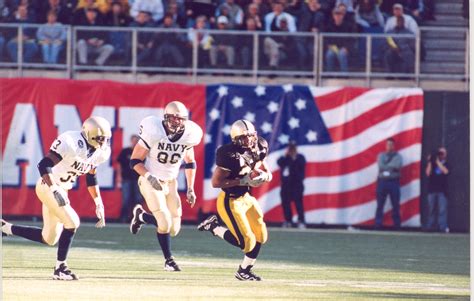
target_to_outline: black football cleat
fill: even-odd
[[[141,215],[145,212],[143,208],[140,204],[139,204],[135,206],[133,210],[133,217],[130,223],[130,232],[133,234],[137,234],[140,230],[144,223],[140,218]]]
[[[173,256],[167,258],[165,262],[164,269],[166,271],[174,272],[181,271],[181,270],[175,261]]]
[[[78,280],[78,277],[74,274],[71,271],[67,266],[65,263],[61,263],[59,267],[60,268],[55,269],[53,275],[53,279],[56,280],[62,280],[67,281]]]
[[[261,281],[262,279],[251,271],[251,270],[253,266],[251,265],[244,269],[243,269],[240,265],[238,270],[235,274],[235,277],[240,280],[243,281]]]
[[[213,231],[217,226],[219,226],[218,220],[216,215],[212,215],[198,225],[197,229],[200,231],[208,231],[212,233],[215,237],[215,235]]]

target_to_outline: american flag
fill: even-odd
[[[221,145],[230,142],[230,126],[236,119],[246,119],[253,122],[259,134],[269,142],[270,150],[268,161],[274,177],[272,182],[253,190],[253,195],[258,199],[268,221],[282,221],[283,217],[279,192],[280,176],[277,159],[284,154],[289,141],[294,141],[298,146],[298,151],[304,155],[307,161],[304,196],[305,215],[308,223],[322,224],[371,225],[374,221],[376,205],[375,195],[377,174],[377,155],[385,149],[386,138],[395,138],[397,148],[403,159],[401,175],[401,214],[403,226],[420,226],[420,165],[423,115],[423,91],[417,88],[396,88],[384,89],[320,87],[297,85],[267,86],[229,85],[207,85],[206,98],[206,114],[204,204],[204,211],[215,211],[215,200],[220,190],[213,188],[210,181],[215,165],[215,151]],[[384,210],[384,224],[391,224],[391,206],[388,200]]]

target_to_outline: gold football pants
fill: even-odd
[[[235,198],[222,191],[217,198],[217,209],[219,215],[233,235],[239,243],[240,247],[244,253],[250,252],[255,246],[256,242],[263,244],[267,241],[268,235],[266,225],[263,219],[263,213],[257,200],[248,193],[242,196]]]

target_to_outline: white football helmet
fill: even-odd
[[[112,133],[111,132],[111,127],[108,121],[104,118],[95,116],[91,116],[91,117],[85,120],[82,127],[82,133],[88,144],[95,148],[104,148],[109,145]]]
[[[252,149],[255,147],[257,140],[257,132],[254,126],[251,122],[247,120],[242,119],[236,121],[232,124],[230,134],[232,142],[244,148]]]
[[[185,127],[185,123],[189,116],[189,113],[187,109],[184,104],[178,101],[172,101],[166,105],[164,112],[164,124],[168,132],[172,136],[182,133]]]

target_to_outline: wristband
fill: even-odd
[[[103,202],[100,196],[94,198],[94,202],[96,206],[102,205],[103,207]]]

